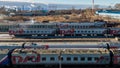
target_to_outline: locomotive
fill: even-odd
[[[0,60],[0,66],[12,66],[18,68],[27,67],[25,68],[33,66],[36,67],[58,67],[60,65],[64,67],[68,66],[72,67],[70,66],[87,66],[85,65],[90,66],[119,66],[120,58],[120,52],[119,54],[120,49],[118,48],[111,48],[111,46],[107,43],[105,47],[103,48],[99,47],[101,48],[72,48],[63,47],[65,48],[60,47],[62,48],[57,47],[59,48],[56,47],[56,49],[50,48],[51,49],[45,47],[45,48],[38,47],[36,48],[23,46],[25,45],[23,43],[22,47],[18,47],[10,50],[2,60]]]

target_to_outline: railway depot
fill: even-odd
[[[35,11],[31,12],[32,14],[27,13],[29,12],[24,11],[19,14],[9,16],[5,18],[4,19],[5,23],[0,23],[0,68],[2,67],[7,68],[5,67],[20,68],[69,68],[77,68],[81,67],[90,68],[97,68],[95,67],[102,68],[111,68],[116,67],[116,68],[120,67],[120,42],[119,44],[120,38],[120,29],[118,26],[120,25],[118,20],[116,19],[111,18],[107,17],[101,17],[98,15],[96,15],[94,10],[93,9],[77,10],[73,9],[71,10],[63,10],[64,13],[61,12],[59,10],[51,11],[50,16],[49,14],[45,14],[45,16],[42,16],[38,17],[37,12],[35,15]],[[80,11],[79,12],[75,14],[76,11]],[[110,21],[112,20],[116,21],[114,22]],[[37,22],[35,21],[33,20],[37,20]],[[103,19],[104,21],[100,20]],[[58,15],[57,13],[59,11]],[[31,21],[26,21],[29,20]]]

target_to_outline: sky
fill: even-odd
[[[92,4],[92,0],[0,0],[1,1],[14,1],[27,2],[37,2],[50,4],[51,3],[64,4]],[[106,5],[110,6],[111,5],[112,6],[116,4],[116,3],[120,3],[120,0],[94,0],[95,2],[95,4],[102,5]]]

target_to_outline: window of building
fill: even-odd
[[[92,57],[89,57],[87,58],[89,62],[90,61],[92,60]]]
[[[42,57],[42,61],[46,61],[46,57]]]

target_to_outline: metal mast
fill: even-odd
[[[94,10],[94,0],[92,0],[92,10]]]

